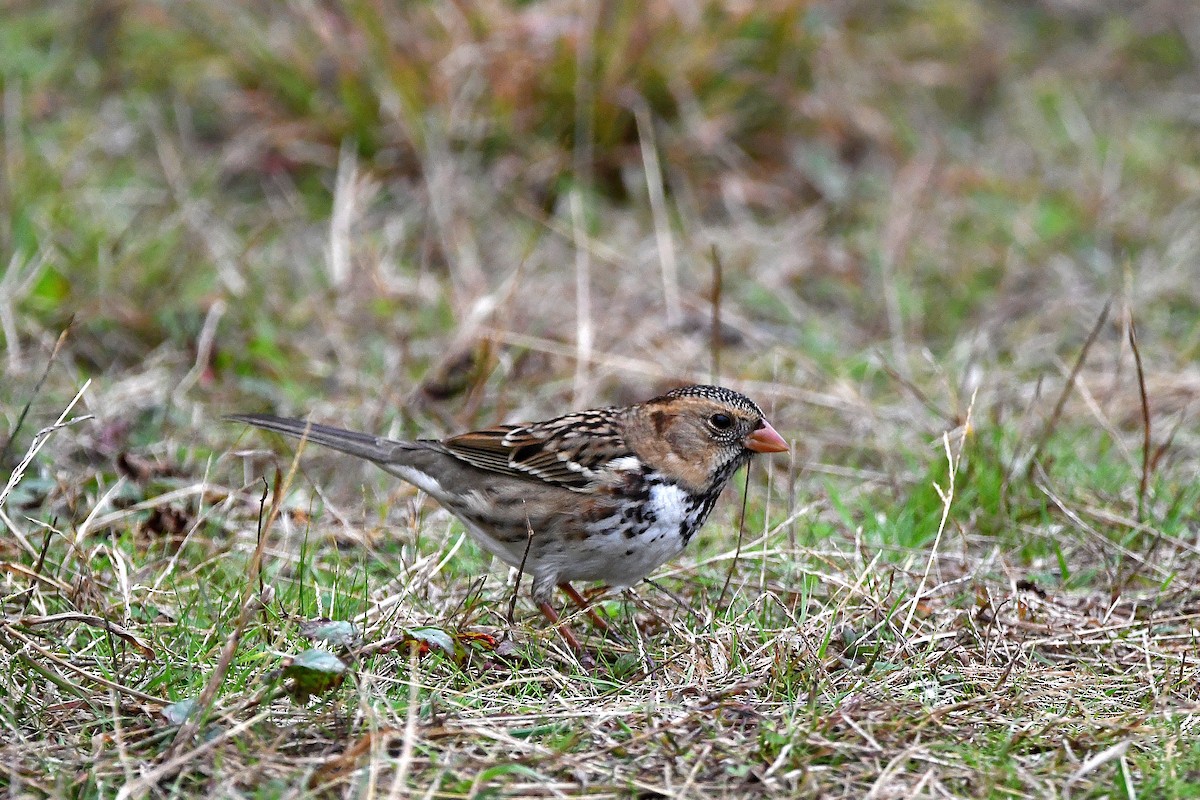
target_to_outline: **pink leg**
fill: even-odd
[[[562,590],[579,608],[587,613],[598,629],[605,633],[610,633],[610,627],[607,622],[598,614],[585,597],[580,594],[573,586],[566,582],[558,583],[558,588]]]
[[[537,606],[548,620],[557,627],[563,638],[571,649],[580,657],[581,663],[587,664],[592,660],[583,649],[570,626],[560,620],[559,615],[548,602],[538,602]]]

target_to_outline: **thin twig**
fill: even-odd
[[[1110,297],[1105,303],[1097,320],[1084,343],[1067,379],[1051,414],[1031,454],[1026,476],[1031,476],[1040,455],[1053,433],[1064,409],[1066,402],[1075,384],[1076,379],[1086,360],[1087,354],[1098,337],[1107,318],[1113,301]]]
[[[752,461],[746,466],[745,483],[743,489],[743,500],[739,519],[738,534],[734,556],[732,560],[716,604],[714,608],[719,609],[724,607],[724,600],[734,572],[739,561],[745,530],[745,520],[747,508],[749,489],[749,481]]]
[[[1142,472],[1139,485],[1136,520],[1139,525],[1145,524],[1145,501],[1152,469],[1151,434],[1151,420],[1148,396],[1140,350],[1137,342],[1136,325],[1131,311],[1128,311],[1128,328],[1127,335],[1134,357],[1139,390],[1143,432]],[[1154,532],[1154,538],[1144,555],[1146,560],[1135,562],[1130,572],[1119,584],[1118,593],[1123,594],[1141,571],[1143,565],[1149,561],[1162,543],[1164,536],[1160,528]]]
[[[0,450],[0,466],[6,463],[11,447],[23,425],[32,404],[42,389],[51,369],[74,326],[74,316],[73,314],[61,332],[54,346],[43,371],[21,411],[16,422],[3,446]]]
[[[1157,469],[1162,462],[1163,457],[1171,450],[1175,439],[1180,429],[1188,418],[1188,413],[1189,409],[1187,408],[1177,414],[1174,423],[1164,438],[1153,451],[1150,462],[1150,468],[1152,471]]]
[[[206,372],[212,359],[219,324],[227,308],[226,301],[219,299],[209,307],[195,344],[196,355],[192,367],[177,384],[172,394],[173,402],[178,406],[182,405],[184,397]]]
[[[960,420],[953,414],[942,409],[936,404],[918,387],[910,380],[901,374],[895,367],[891,365],[883,354],[879,352],[880,362],[886,373],[914,396],[925,408],[938,417],[949,426],[956,427],[960,424]]]
[[[17,619],[15,623],[25,627],[32,627],[69,622],[78,622],[114,634],[131,645],[150,661],[155,660],[156,656],[154,649],[146,640],[129,630],[101,616],[76,612],[64,612],[56,614],[43,616],[24,616]]]
[[[401,797],[405,790],[409,773],[411,769],[417,736],[416,726],[420,708],[419,697],[420,680],[419,675],[419,645],[415,641],[410,644],[409,655],[408,688],[408,699],[401,751],[390,791],[388,795],[389,799]]]
[[[711,246],[712,276],[712,293],[711,306],[712,310],[710,347],[712,361],[711,374],[711,384],[720,385],[720,361],[722,339],[721,320],[721,307],[723,287],[723,268],[718,248],[715,243]]]
[[[527,540],[520,564],[517,569],[516,578],[512,594],[510,599],[507,616],[507,621],[510,632],[515,626],[515,610],[521,581],[524,574],[527,558],[531,548],[534,536],[534,532],[530,521],[526,513],[527,533]]]
[[[58,518],[54,517],[45,533],[42,547],[33,570],[34,575],[30,577],[30,581],[22,611],[22,615],[27,613],[29,605],[33,598],[36,590],[37,582],[37,578],[41,577],[41,573],[43,568],[53,532],[58,523]]]
[[[1151,470],[1151,420],[1149,403],[1144,371],[1136,334],[1136,324],[1130,310],[1128,318],[1128,338],[1134,357],[1140,398],[1143,432],[1142,470],[1138,495],[1137,520],[1143,523],[1145,502]]]
[[[67,416],[90,386],[91,379],[88,379],[61,413],[54,424],[39,431],[34,437],[25,455],[10,475],[8,482],[5,487],[0,493],[0,508],[4,504],[12,490],[22,479],[27,468],[52,434],[58,430],[79,422],[92,419],[92,415],[86,415],[66,421]]]
[[[260,547],[262,541],[264,528],[263,521],[265,503],[270,487],[268,482],[265,477],[260,476],[263,486],[263,492],[260,498],[257,520],[256,531],[256,542]],[[265,590],[265,587],[261,571],[260,569],[257,574],[260,597]]]
[[[647,190],[649,198],[660,265],[666,319],[668,326],[674,327],[679,324],[681,317],[677,261],[663,185],[663,176],[655,139],[653,121],[649,104],[638,94],[633,104]]]
[[[971,432],[971,422],[976,396],[974,393],[968,406],[957,454],[951,451],[949,432],[943,433],[943,445],[948,466],[947,488],[943,490],[941,486],[935,482],[934,487],[942,501],[942,511],[938,527],[922,577],[914,593],[910,607],[903,626],[906,631],[910,627],[922,597],[942,540],[955,494],[956,484],[956,477],[966,445],[966,441]]]

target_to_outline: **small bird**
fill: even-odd
[[[574,634],[549,602],[557,585],[604,630],[608,628],[572,585],[571,581],[604,581],[614,590],[630,587],[683,550],[705,521],[729,478],[755,454],[787,451],[789,446],[764,417],[760,407],[740,393],[719,386],[695,385],[680,388],[636,405],[579,411],[542,422],[500,425],[443,439],[396,440],[266,414],[236,414],[228,419],[323,445],[370,461],[428,494],[460,521],[483,548],[531,578],[534,603],[577,653],[583,652]]]

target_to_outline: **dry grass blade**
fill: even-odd
[[[577,241],[575,252],[575,291],[576,309],[574,398],[576,405],[585,405],[590,379],[594,333],[591,305],[591,262],[588,250],[580,245],[584,230],[584,218],[583,203],[579,188],[570,193],[571,218]]]
[[[1143,438],[1142,457],[1142,468],[1138,491],[1137,518],[1139,522],[1144,521],[1145,504],[1151,472],[1152,445],[1151,426],[1151,414],[1144,369],[1137,337],[1135,321],[1130,310],[1127,314],[1127,335],[1134,357],[1139,394]]]
[[[257,543],[249,566],[239,613],[231,632],[227,638],[213,672],[196,701],[195,709],[182,724],[164,755],[164,759],[168,764],[175,760],[177,752],[190,744],[212,705],[230,667],[247,625],[252,617],[267,600],[261,592],[259,578],[269,530],[279,513],[283,497],[291,484],[305,440],[302,440],[285,481],[277,474],[269,512],[264,523],[261,510],[267,499],[268,491],[265,485],[260,502],[260,513]]]
[[[25,475],[25,471],[53,433],[71,425],[91,419],[91,414],[65,421],[67,416],[82,397],[91,384],[90,378],[81,387],[59,416],[55,423],[39,431],[34,437],[24,456],[13,470],[4,488],[0,493],[0,508],[2,508],[12,491]]]
[[[572,156],[575,184],[569,194],[571,229],[571,238],[575,251],[575,352],[576,356],[573,397],[576,405],[584,405],[590,393],[590,372],[594,335],[591,294],[592,290],[591,249],[587,246],[588,228],[586,223],[583,193],[593,191],[595,123],[595,107],[594,84],[596,36],[602,7],[588,4],[581,18],[580,37],[575,60],[574,146]]]
[[[50,261],[50,253],[42,248],[35,257],[29,259],[20,247],[13,247],[7,266],[0,278],[0,329],[5,341],[7,368],[10,375],[20,374],[24,369],[24,360],[22,354],[21,336],[17,325],[20,300],[34,288],[38,279]],[[17,119],[20,112],[20,104],[16,83],[5,85],[3,96],[4,106],[0,121],[7,132],[11,134],[18,126]],[[18,148],[10,147],[5,148],[5,153],[11,153]],[[73,322],[73,317],[64,331],[69,330]],[[3,186],[10,186],[12,181],[3,181]],[[4,455],[0,454],[0,464]],[[5,143],[12,145],[11,140]]]
[[[162,763],[148,770],[133,781],[122,786],[116,796],[117,800],[127,800],[145,797],[162,781],[167,779],[186,767],[188,763],[198,759],[229,741],[233,740],[271,715],[271,709],[265,709],[206,740],[193,749],[169,758]]]
[[[1054,433],[1081,369],[1086,361],[1088,353],[1098,337],[1108,316],[1113,301],[1110,297],[1105,303],[1094,325],[1084,342],[1060,393],[1050,416],[1047,420],[1029,458],[1028,474],[1032,475],[1033,470],[1042,452]]]
[[[956,428],[961,422],[956,416],[942,408],[930,398],[917,386],[910,380],[904,376],[880,353],[880,363],[886,373],[906,390],[928,410],[939,418],[945,424]]]
[[[146,702],[156,704],[163,704],[162,699],[123,685],[93,673],[57,655],[26,636],[7,622],[2,622],[0,626],[7,638],[15,639],[24,643],[26,647],[35,651],[47,660],[67,671],[71,672],[89,682],[115,691],[121,694]],[[6,642],[5,647],[9,649]]]
[[[156,657],[153,647],[143,638],[121,626],[97,615],[85,614],[74,612],[67,612],[45,616],[28,616],[22,617],[15,621],[18,625],[32,627],[69,622],[79,622],[103,630],[116,636],[134,647],[147,659],[153,661]]]
[[[906,631],[911,629],[913,619],[922,600],[929,577],[939,553],[940,547],[955,496],[956,481],[968,438],[971,433],[971,423],[976,397],[974,393],[967,410],[957,451],[952,451],[949,432],[944,433],[942,439],[943,448],[947,463],[947,486],[944,488],[935,482],[934,486],[942,503],[941,514],[936,532],[923,573],[912,599],[903,626]]]
[[[899,288],[901,284],[896,275],[902,267],[914,229],[914,221],[924,194],[930,181],[936,161],[933,153],[924,153],[904,165],[895,177],[879,250],[879,261],[881,273],[881,285],[893,352],[893,360],[902,374],[911,379],[908,357],[909,352]]]
[[[404,795],[413,760],[417,737],[417,722],[420,706],[419,700],[420,674],[417,643],[410,644],[408,666],[408,700],[402,739],[402,746],[393,782],[388,797],[397,798]]]
[[[1135,25],[1116,3],[347,3],[124,0],[6,7],[0,156],[0,345],[0,424],[13,431],[1,458],[6,473],[90,376],[94,381],[66,416],[94,413],[95,423],[54,430],[0,504],[0,659],[0,781],[12,796],[121,796],[690,797],[1187,797],[1200,795],[1200,664],[1196,659],[1200,438],[1192,419],[1200,389],[1195,185],[1200,139],[1181,99],[1194,94],[1200,3],[1141,3]],[[682,382],[720,382],[756,400],[794,449],[788,473],[754,468],[699,533],[642,588],[589,604],[631,640],[604,646],[598,670],[588,675],[464,527],[425,495],[373,468],[308,451],[302,480],[267,449],[241,449],[215,420],[231,408],[317,416],[392,438],[415,438],[635,401]],[[261,680],[280,654],[317,651],[308,636],[323,636],[353,678],[302,704],[283,697],[299,679]],[[1104,303],[1123,272],[1122,308]],[[267,474],[266,500],[246,485]]]
[[[721,353],[723,337],[721,315],[721,306],[723,287],[723,269],[718,247],[713,243],[710,250],[710,258],[712,266],[711,312],[710,348],[712,361],[710,382],[715,385],[720,385],[721,376]]]
[[[749,477],[751,469],[750,463],[745,468],[745,483],[743,487],[743,500],[739,516],[738,533],[734,552],[715,606],[718,609],[724,608],[724,602],[734,573],[738,566],[744,538],[746,513],[749,494]]]
[[[1073,787],[1083,778],[1110,761],[1123,758],[1130,746],[1130,741],[1125,740],[1109,747],[1085,760],[1076,771],[1072,773],[1062,787],[1062,793],[1065,800],[1069,800],[1072,794]]]
[[[12,446],[18,435],[31,408],[34,401],[41,391],[50,373],[51,369],[68,338],[74,326],[74,317],[73,315],[59,335],[43,370],[33,389],[22,408],[3,446],[0,450],[0,466],[6,463]],[[6,337],[10,343],[10,361],[13,338],[16,332],[6,331]],[[10,368],[14,372],[18,371],[10,362]],[[4,280],[8,280],[7,274]]]
[[[660,265],[666,323],[671,327],[677,327],[681,320],[681,307],[677,260],[674,239],[672,235],[656,141],[654,126],[649,107],[644,98],[637,95],[634,99],[634,115],[636,120],[643,167],[650,203]]]

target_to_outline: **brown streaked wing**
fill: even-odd
[[[469,432],[445,439],[440,442],[451,454],[468,463],[479,468],[504,474],[521,475],[519,471],[513,469],[510,463],[512,448],[506,441],[507,434],[522,428],[517,425],[503,425],[492,428]]]
[[[479,468],[508,475],[540,479],[545,482],[574,489],[583,489],[609,461],[632,454],[615,431],[580,430],[578,425],[541,423],[529,426],[508,425],[466,433],[446,439],[442,443],[451,454]]]

